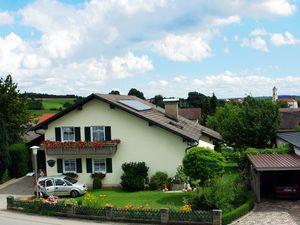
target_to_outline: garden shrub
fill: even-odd
[[[227,225],[225,224],[229,224],[233,221],[239,218],[247,213],[252,209],[254,205],[254,201],[253,197],[251,193],[247,193],[247,201],[243,204],[227,213],[223,214],[222,219],[222,224]]]
[[[94,178],[93,179],[93,189],[101,189],[102,187],[102,182],[100,178],[96,177]]]
[[[150,178],[150,182],[149,183],[150,189],[155,190],[160,190],[166,187],[170,184],[170,180],[167,173],[159,171],[158,171]]]
[[[188,150],[187,154],[184,156],[183,161],[184,173],[193,179],[197,180],[199,179],[203,185],[204,184],[208,181],[208,180],[221,175],[224,173],[224,160],[223,156],[219,153],[212,150],[208,148],[202,147],[192,147],[192,148]]]
[[[26,145],[22,143],[16,143],[18,144],[13,144],[9,146],[8,147],[9,154],[12,162],[10,166],[9,167],[9,173],[10,177],[14,178],[18,178],[24,176],[29,170],[28,166],[29,156],[29,150],[28,150]]]
[[[143,190],[147,179],[148,179],[148,173],[149,167],[146,166],[145,162],[131,162],[127,163],[123,163],[122,166],[123,173],[121,177],[121,184],[124,190],[131,191],[136,191]]]
[[[234,181],[230,180],[226,180],[223,178],[217,178],[212,180],[209,188],[204,189],[202,193],[200,192],[196,194],[190,199],[190,203],[192,206],[193,210],[202,210],[221,209],[224,213],[228,212],[237,206],[241,204],[246,201],[246,197],[245,193],[247,193],[246,188],[244,184],[245,182],[239,178],[235,179]]]
[[[180,165],[177,167],[177,171],[174,177],[172,182],[175,184],[180,184],[187,183],[188,181],[188,176],[184,173],[184,169],[182,165]]]
[[[234,162],[238,163],[240,161],[241,157],[241,151],[239,149],[235,149],[227,148],[223,147],[221,150],[221,153],[223,157],[224,157],[227,162]]]

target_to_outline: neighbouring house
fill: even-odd
[[[201,108],[179,108],[179,115],[188,119],[192,121],[200,124],[201,122]]]
[[[295,99],[289,98],[283,98],[276,100],[279,101],[287,103],[288,107],[291,108],[298,108],[298,103]]]
[[[208,146],[213,148],[215,141],[221,140],[220,134],[210,129],[188,120],[178,114],[178,103],[176,99],[165,100],[165,110],[135,96],[92,94],[82,101],[36,125],[32,130],[38,132],[44,129],[44,140],[40,145],[40,152],[44,152],[46,165],[46,175],[53,175],[68,173],[76,173],[81,181],[91,186],[92,182],[91,173],[106,173],[103,183],[104,186],[119,186],[122,173],[122,163],[134,161],[144,161],[149,168],[149,175],[153,174],[157,171],[167,172],[170,176],[174,176],[177,168],[181,163],[187,149],[193,146]]]
[[[48,114],[43,114],[39,119],[37,123],[38,124],[46,120],[55,115],[56,114],[50,113],[46,113]]]
[[[289,130],[294,129],[299,126],[300,126],[300,108],[280,108],[279,111],[281,117],[280,128],[282,130]]]
[[[261,201],[262,198],[271,197],[275,196],[276,185],[280,183],[283,180],[287,181],[293,179],[300,187],[300,132],[283,132],[277,134],[277,138],[276,140],[277,146],[284,144],[288,144],[293,147],[295,153],[287,154],[266,154],[248,155],[251,165],[250,169],[251,185],[255,195],[257,202]]]

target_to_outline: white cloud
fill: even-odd
[[[184,82],[188,79],[187,78],[186,76],[179,75],[181,76],[176,76],[172,79],[176,82],[180,82],[178,83],[183,82]]]
[[[200,32],[196,33],[193,33],[181,35],[169,34],[162,40],[153,43],[154,48],[157,52],[171,60],[176,61],[181,61],[185,62],[190,61],[201,61],[206,58],[212,56],[212,51],[210,47],[209,42],[212,36],[212,32]]]
[[[129,77],[135,75],[142,74],[147,72],[153,70],[153,66],[151,61],[147,55],[143,55],[142,57],[138,57],[134,56],[130,51],[128,54],[123,57],[116,57],[111,61],[111,65],[112,73],[116,74],[116,77],[120,79],[123,78]]]
[[[14,17],[10,14],[8,14],[10,13],[6,11],[4,12],[0,12],[0,25],[13,24],[14,22]]]
[[[210,23],[211,26],[226,26],[232,24],[239,24],[240,22],[240,17],[236,15],[232,16],[230,16],[226,18],[216,18],[212,19],[212,21]]]
[[[148,83],[149,88],[146,93],[149,96],[153,96],[158,93],[159,93],[166,97],[170,96],[179,97],[186,97],[189,92],[195,90],[206,95],[212,96],[213,91],[218,98],[223,98],[244,97],[250,94],[253,96],[271,96],[273,87],[276,86],[281,94],[286,94],[291,93],[295,94],[299,93],[299,88],[296,84],[300,82],[300,77],[296,76],[286,76],[275,78],[253,74],[237,73],[229,71],[225,71],[216,75],[208,75],[203,78],[190,79],[183,83],[172,82],[170,81],[167,87],[162,88],[157,81],[152,81]]]
[[[259,36],[256,36],[258,37],[247,39],[248,38],[243,39],[242,43],[241,44],[242,47],[249,47],[266,52],[268,52],[269,51],[267,47],[267,44],[265,40]]]
[[[251,31],[250,35],[253,36],[264,36],[270,34],[264,29],[256,28],[258,29],[256,29],[252,31]]]
[[[277,46],[284,45],[291,45],[298,44],[300,41],[300,40],[295,38],[290,32],[286,32],[283,34],[276,33],[272,34],[271,33],[270,42],[273,44]]]

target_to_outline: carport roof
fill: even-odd
[[[300,170],[300,156],[299,156],[295,154],[259,154],[257,155],[247,155],[252,164],[256,169],[258,171],[277,171],[296,170]]]

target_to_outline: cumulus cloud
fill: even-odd
[[[130,51],[128,54],[123,57],[116,57],[111,61],[111,65],[112,73],[116,74],[116,77],[120,79],[139,74],[142,74],[149,71],[153,70],[153,66],[151,61],[147,55],[143,55],[142,57],[138,57],[134,56]]]
[[[230,16],[226,18],[215,18],[211,20],[210,25],[213,26],[226,26],[232,24],[239,24],[240,22],[240,17],[236,15],[234,16]]]
[[[288,76],[273,78],[268,76],[264,76],[253,74],[236,73],[229,71],[225,71],[221,73],[214,75],[208,75],[203,78],[188,79],[186,83],[178,83],[169,81],[168,87],[162,87],[158,81],[152,81],[148,83],[149,88],[147,93],[150,97],[156,93],[160,93],[164,96],[186,97],[188,92],[194,90],[210,96],[215,93],[218,98],[244,97],[250,94],[253,96],[271,96],[273,87],[276,86],[281,94],[292,93],[299,93],[298,87],[293,84],[300,83],[300,77],[296,76]]]
[[[270,41],[273,44],[277,46],[284,45],[291,45],[298,44],[300,41],[300,40],[295,38],[290,32],[286,32],[283,34],[277,33],[271,34]]]
[[[171,60],[176,61],[181,61],[185,62],[190,61],[201,61],[206,58],[212,56],[212,51],[209,42],[212,36],[212,32],[199,32],[195,33],[180,35],[170,34],[166,36],[163,40],[157,41],[153,43],[154,50]]]
[[[5,11],[6,12],[0,12],[0,25],[13,24],[14,22],[14,18],[9,12]]]
[[[258,37],[247,39],[248,38],[244,38],[241,44],[242,47],[249,47],[266,52],[268,52],[269,51],[267,47],[267,44],[265,40],[259,36]]]

